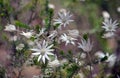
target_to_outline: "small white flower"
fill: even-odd
[[[76,29],[72,29],[74,30],[68,30],[68,35],[70,35],[72,37],[77,38],[79,35],[79,31]]]
[[[63,8],[59,10],[61,11],[59,12],[67,12],[67,10]]]
[[[105,19],[109,19],[110,18],[110,14],[106,11],[103,11],[102,14],[104,18]]]
[[[86,53],[81,53],[80,57],[84,59],[85,57],[86,59]]]
[[[78,74],[80,77],[81,78],[85,78],[85,75],[81,72],[82,73],[78,73]]]
[[[105,57],[106,55],[107,57],[106,63],[107,61],[110,68],[111,67],[114,65],[114,64],[116,60],[116,55],[114,54],[109,55],[108,51],[105,55],[103,52],[99,51],[95,53],[95,56],[99,57],[100,59]]]
[[[96,74],[93,74],[92,77],[95,78],[99,75]]]
[[[88,65],[88,66],[85,67],[85,69],[90,70],[90,69],[93,70],[94,68],[93,67]]]
[[[35,51],[35,52],[31,54],[34,56],[38,56],[38,60],[39,62],[41,58],[43,62],[45,65],[45,61],[46,59],[49,60],[51,59],[47,56],[50,55],[54,55],[54,54],[50,52],[54,51],[54,49],[50,49],[53,47],[53,43],[52,45],[48,45],[48,44],[49,43],[44,40],[42,44],[36,43],[37,45],[37,47],[30,50]]]
[[[66,63],[68,63],[68,59],[65,59],[65,58],[61,60],[60,63],[62,65]]]
[[[120,5],[117,9],[118,12],[120,12]]]
[[[7,26],[6,25],[4,30],[7,31],[11,32],[16,31],[16,29],[15,25],[9,24]]]
[[[52,67],[56,67],[60,66],[60,62],[59,61],[57,58],[57,56],[55,56],[55,60],[48,63],[48,65]]]
[[[111,18],[110,20],[106,21],[103,22],[104,27],[103,25],[102,28],[104,28],[106,32],[115,32],[117,27],[119,26],[117,26],[118,24],[116,19],[113,23]]]
[[[56,22],[53,23],[54,25],[59,24],[59,28],[61,29],[61,26],[67,27],[65,26],[69,25],[70,22],[73,22],[73,20],[71,20],[72,14],[71,16],[70,12],[62,11],[63,12],[59,12],[58,15],[59,17],[56,19],[53,20]]]
[[[65,34],[61,35],[60,39],[62,42],[66,42],[65,45],[67,45],[69,43],[75,45],[75,42],[73,41],[78,40],[70,36],[68,36],[64,33]]]
[[[30,46],[34,46],[35,45],[35,41],[27,40],[28,45]]]
[[[86,52],[90,52],[92,49],[93,45],[94,44],[90,42],[90,39],[84,40],[86,39],[81,39],[81,43],[78,43],[79,46],[77,47],[80,48],[84,51]]]
[[[103,38],[110,38],[115,36],[115,33],[113,32],[106,32],[108,33],[104,33],[102,37]]]
[[[51,9],[55,9],[55,6],[52,4],[48,4],[48,7]]]
[[[36,37],[39,37],[45,32],[46,28],[41,28],[43,29],[39,30],[40,31],[39,34],[36,35]]]
[[[80,66],[84,64],[85,63],[76,57],[73,57],[74,62],[78,64]]]
[[[22,31],[22,33],[19,33],[22,35],[26,37],[27,38],[31,38],[33,36],[33,32],[32,31],[30,32],[26,32]]]
[[[117,58],[115,54],[111,54],[108,58],[106,62],[110,63],[109,64],[108,63],[109,67],[111,67],[115,64],[116,58]]]
[[[101,59],[102,57],[103,59],[106,55],[108,57],[109,56],[108,51],[106,54],[101,51],[99,51],[95,53],[95,57],[96,56]]]
[[[11,37],[10,37],[9,41],[17,41],[17,36],[13,36]]]
[[[25,47],[24,44],[20,43],[22,44],[19,44],[16,48],[16,50],[21,50]]]
[[[54,31],[51,31],[49,36],[47,37],[52,40],[52,39],[56,37],[58,33],[55,29]]]

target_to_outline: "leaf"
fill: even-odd
[[[63,55],[64,55],[64,51],[60,51],[60,54]]]
[[[19,21],[15,21],[15,25],[22,28],[30,29],[31,28],[27,25]]]
[[[0,24],[0,32],[3,28]]]
[[[9,40],[6,34],[4,33],[3,32],[2,37],[3,40],[7,40],[8,41]]]

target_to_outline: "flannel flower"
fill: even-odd
[[[60,66],[60,61],[58,60],[56,54],[55,56],[55,60],[49,62],[48,65],[51,67],[56,67]]]
[[[78,43],[79,46],[77,47],[80,48],[84,51],[86,52],[90,52],[92,49],[93,45],[94,44],[90,42],[90,39],[84,40],[86,39],[81,39],[81,43]]]
[[[28,32],[21,31],[23,32],[21,33],[19,33],[27,38],[31,38],[33,36],[33,32],[32,31]]]
[[[16,27],[14,25],[10,24],[9,24],[7,25],[6,25],[4,30],[7,31],[11,32],[16,31]]]
[[[54,51],[54,49],[50,49],[53,47],[53,44],[49,45],[47,44],[49,43],[44,40],[42,44],[37,43],[37,48],[30,49],[35,52],[31,54],[34,56],[38,56],[38,60],[39,62],[42,58],[42,60],[45,65],[46,60],[50,60],[49,55],[54,55],[54,54],[50,52]]]
[[[47,28],[43,28],[40,30],[39,28],[39,34],[36,34],[36,37],[40,37],[43,33],[44,35],[44,33],[46,29]]]
[[[108,19],[108,20],[103,22],[103,24],[102,28],[104,28],[107,33],[104,34],[103,38],[106,38],[114,36],[114,32],[116,31],[116,27],[117,29],[119,22],[118,24],[116,19],[113,23],[112,20],[113,19]]]
[[[51,31],[49,36],[47,37],[52,40],[53,39],[57,36],[58,32],[55,30],[53,31]]]
[[[60,39],[63,43],[64,41],[66,46],[69,42],[70,43],[74,45],[75,45],[75,42],[73,41],[78,40],[70,36],[68,36],[64,33],[65,34],[61,35]]]
[[[77,38],[79,35],[79,31],[76,29],[72,29],[74,30],[68,30],[68,35],[70,35],[72,37]]]
[[[70,12],[62,11],[63,12],[59,12],[58,15],[59,17],[56,19],[54,19],[54,23],[52,24],[56,25],[59,24],[59,28],[61,29],[61,26],[67,27],[65,26],[67,25],[71,22],[73,22],[72,18],[71,20],[72,14],[71,16]]]
[[[101,59],[105,57],[106,55],[107,57],[106,63],[107,61],[109,66],[110,67],[114,66],[116,59],[117,58],[115,54],[111,54],[111,55],[107,52],[106,54],[100,51],[96,52],[95,56],[96,56]]]

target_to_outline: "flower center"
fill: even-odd
[[[62,20],[63,23],[66,23],[66,19],[64,17]]]
[[[45,53],[45,49],[43,49],[45,48],[41,49],[41,55],[44,55]]]
[[[109,26],[109,30],[112,30],[112,26]]]

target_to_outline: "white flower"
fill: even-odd
[[[93,45],[94,44],[90,42],[90,39],[84,40],[86,39],[81,39],[81,43],[78,43],[79,46],[77,47],[80,48],[84,51],[86,52],[90,52],[92,49]]]
[[[80,78],[85,78],[85,75],[81,72],[82,73],[78,73],[78,74]]]
[[[55,56],[55,60],[48,63],[48,65],[52,67],[56,67],[60,66],[60,62],[59,61],[57,58],[57,56]]]
[[[29,40],[27,40],[28,45],[30,46],[34,46],[35,45],[35,41]]]
[[[55,29],[54,31],[51,31],[49,36],[47,37],[51,39],[52,39],[56,37],[58,33]]]
[[[56,19],[53,20],[56,22],[53,23],[54,25],[59,24],[59,28],[61,29],[61,26],[67,27],[65,26],[67,25],[71,22],[73,22],[73,20],[71,20],[72,14],[71,16],[70,12],[62,11],[63,12],[59,12],[58,15],[59,17]]]
[[[88,65],[88,66],[85,67],[85,69],[90,70],[90,69],[93,70],[95,69],[93,67]]]
[[[51,9],[55,9],[55,6],[52,4],[48,4],[48,7]]]
[[[75,42],[74,41],[78,39],[73,38],[70,36],[68,36],[64,33],[65,34],[61,35],[60,39],[62,42],[66,42],[65,44],[66,46],[69,42],[70,43],[74,45],[75,45]]]
[[[76,63],[80,66],[84,64],[84,62],[75,57],[73,57],[74,62]]]
[[[108,58],[106,62],[110,63],[109,64],[108,63],[109,67],[111,67],[115,64],[116,58],[117,58],[115,54],[111,54]]]
[[[95,57],[96,56],[101,59],[102,57],[103,59],[106,55],[108,58],[109,54],[107,53],[105,54],[101,51],[99,51],[95,53]]]
[[[21,50],[25,47],[24,44],[20,43],[22,44],[19,44],[16,48],[17,50]]]
[[[102,37],[103,38],[110,38],[116,35],[115,34],[114,32],[106,32],[108,33],[104,33]]]
[[[36,35],[36,37],[39,37],[45,32],[46,28],[41,28],[43,29],[39,30],[40,31],[39,34]]]
[[[39,62],[41,58],[43,62],[45,65],[45,61],[46,59],[49,60],[51,59],[47,56],[50,55],[54,55],[54,54],[50,52],[54,51],[54,49],[50,49],[53,47],[53,43],[52,45],[48,45],[48,44],[49,43],[44,40],[42,44],[36,43],[37,45],[37,47],[30,50],[35,51],[35,52],[31,54],[34,56],[38,56],[38,60]]]
[[[68,63],[68,59],[65,59],[65,58],[61,60],[60,63],[62,65],[66,63]]]
[[[9,41],[17,41],[17,36],[13,36],[11,37],[10,37]]]
[[[120,12],[120,5],[117,9],[118,12]]]
[[[67,12],[67,10],[63,8],[59,10],[61,11],[59,12]]]
[[[115,32],[117,27],[119,26],[117,26],[118,24],[116,19],[113,23],[111,18],[110,20],[104,21],[103,24],[104,26],[101,27],[104,28],[106,32]]]
[[[21,31],[23,32],[21,33],[19,33],[27,38],[31,38],[33,36],[33,32],[32,31],[28,32]]]
[[[110,18],[110,14],[106,11],[103,11],[102,14],[104,18],[105,19],[109,19]]]
[[[72,29],[74,30],[68,30],[68,35],[70,35],[72,37],[77,38],[79,35],[79,31],[76,29]]]
[[[104,54],[103,52],[99,51],[95,53],[95,57],[96,56],[100,58],[104,58],[106,55],[107,57],[106,63],[107,61],[109,64],[108,63],[109,67],[112,67],[114,64],[116,60],[116,55],[114,54],[109,55],[109,53]]]
[[[4,30],[7,31],[11,32],[16,31],[16,29],[15,25],[9,24],[7,26],[6,25]]]
[[[80,57],[84,59],[85,57],[86,59],[86,53],[81,53]]]

